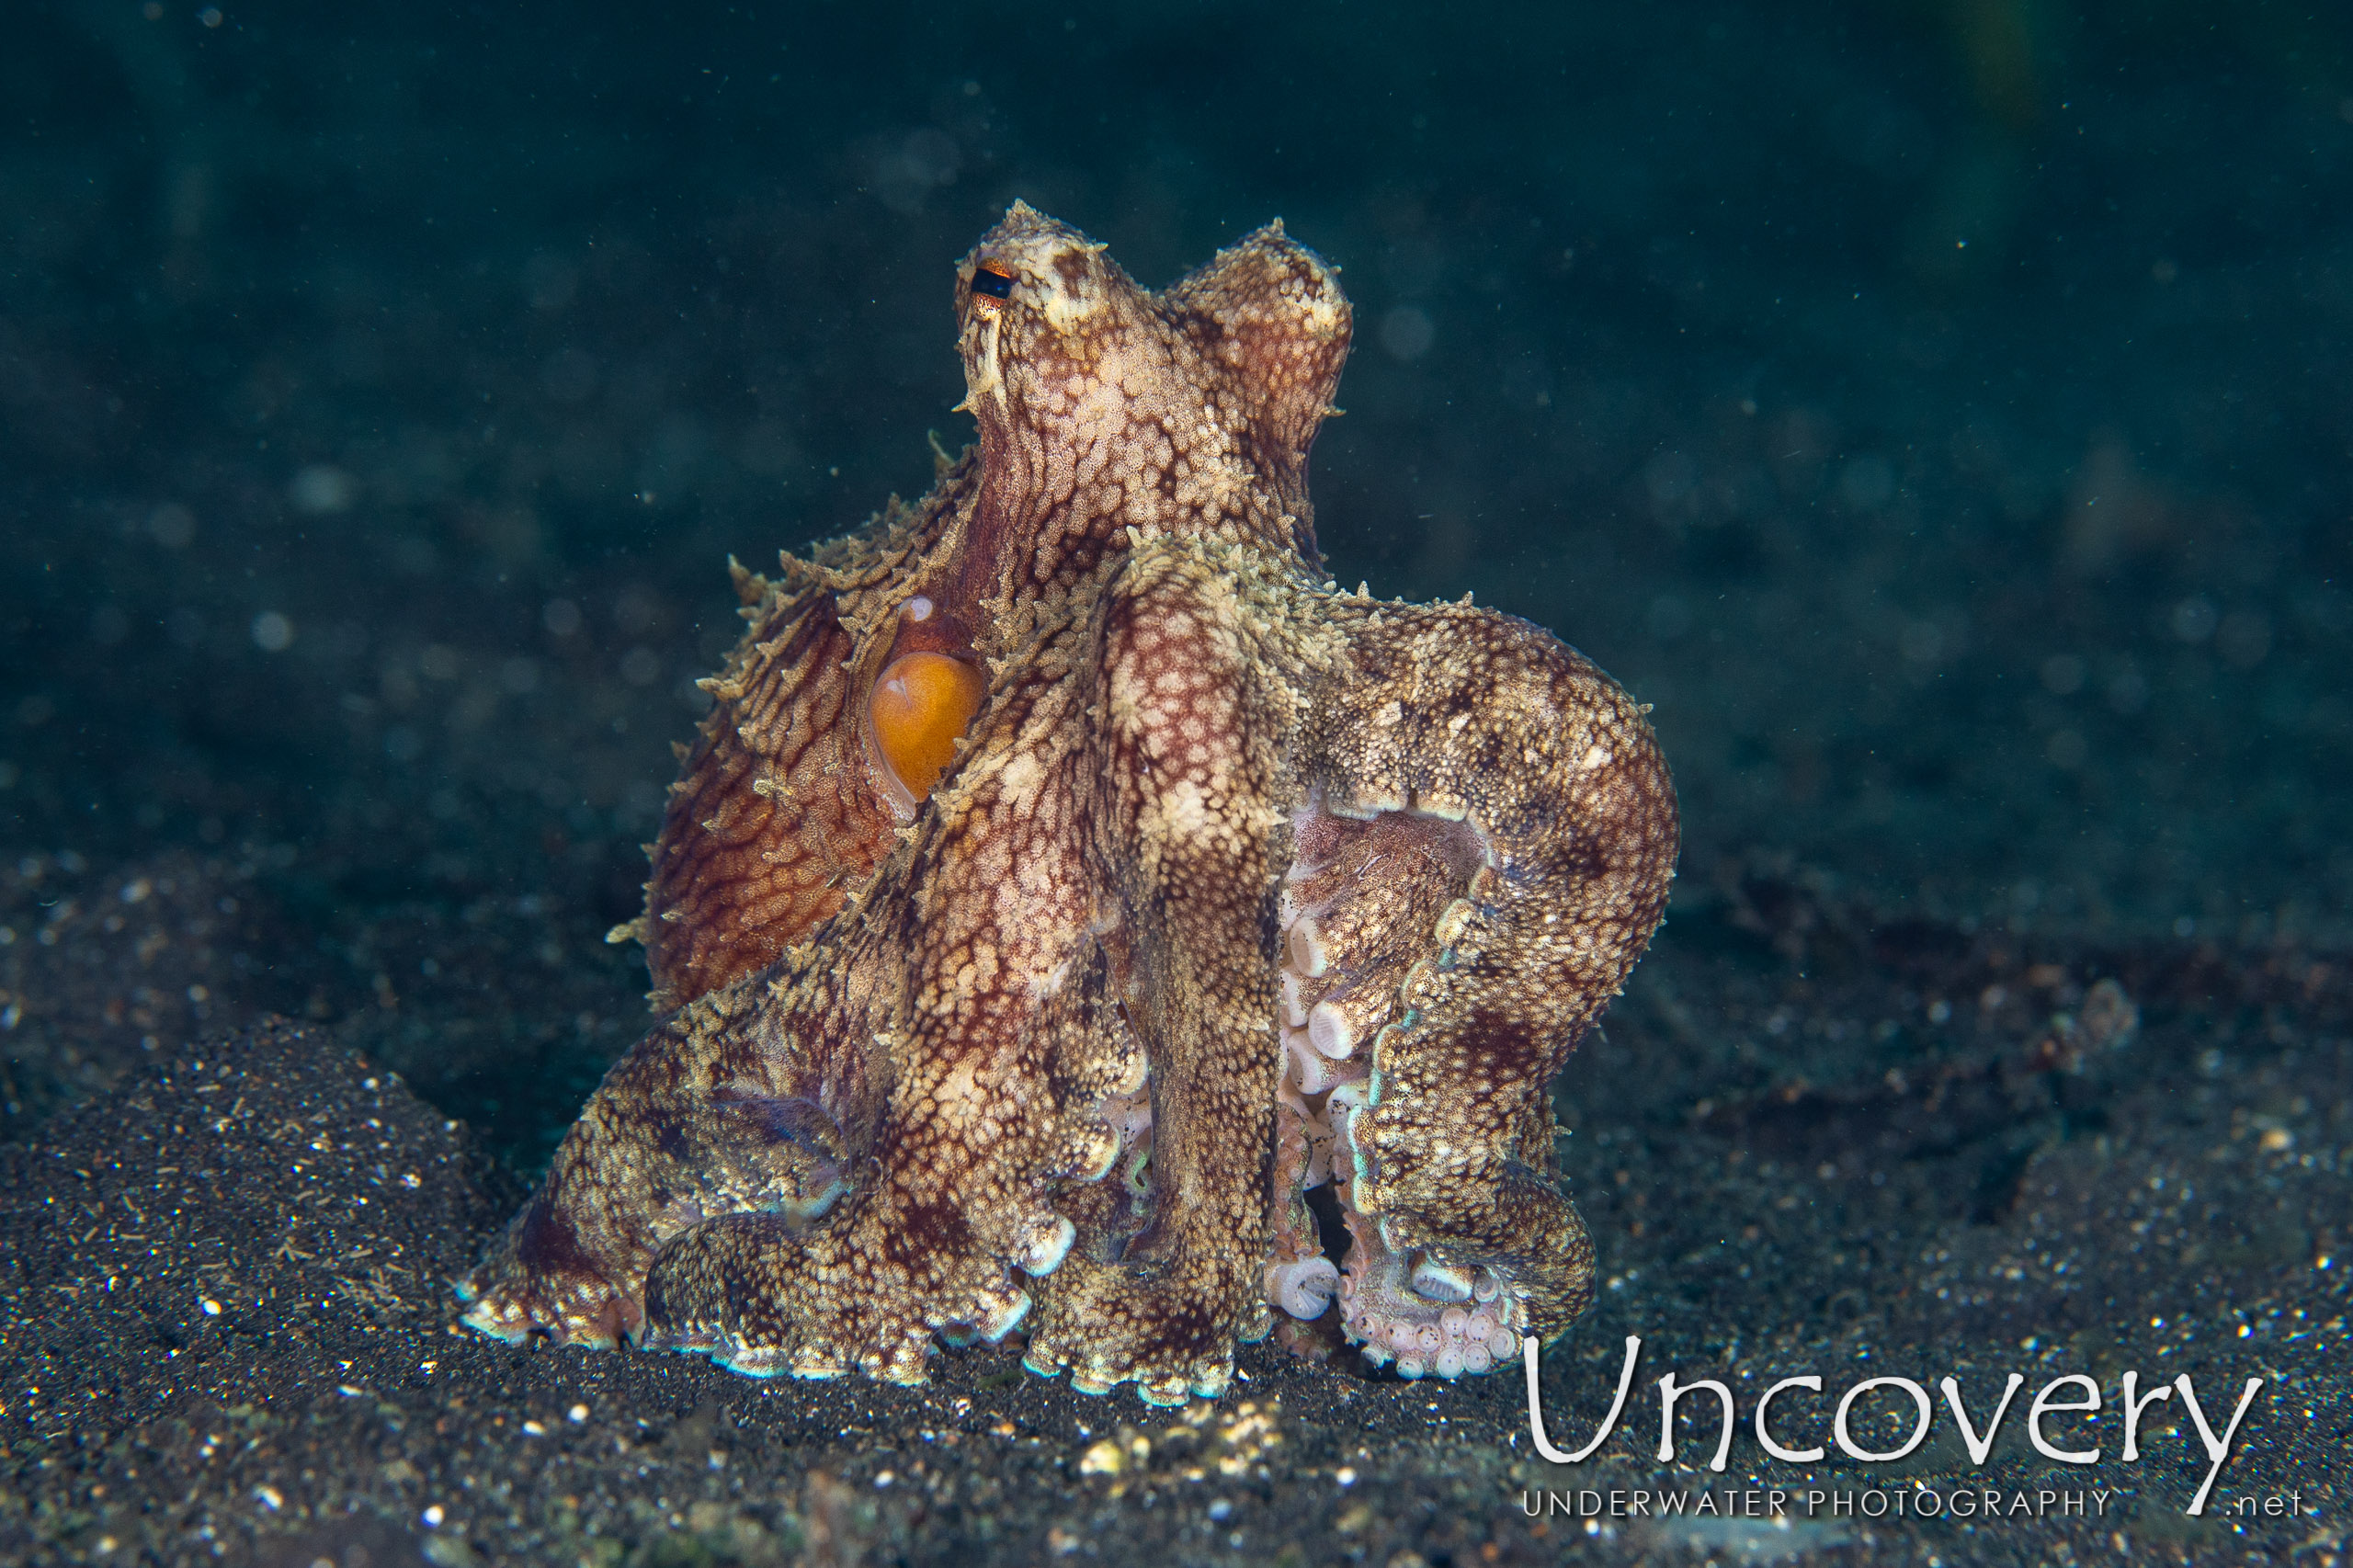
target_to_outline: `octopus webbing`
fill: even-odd
[[[662,1020],[607,1074],[529,1202],[462,1288],[470,1324],[502,1339],[696,1350],[743,1374],[922,1381],[940,1346],[1027,1334],[1026,1365],[1094,1393],[1130,1381],[1154,1404],[1222,1391],[1239,1342],[1327,1312],[1369,1358],[1408,1376],[1474,1373],[1569,1326],[1593,1297],[1593,1247],[1559,1179],[1551,1081],[1630,971],[1661,918],[1677,842],[1675,795],[1642,709],[1595,666],[1537,626],[1468,604],[1409,605],[1339,590],[1321,569],[1305,469],[1350,343],[1351,312],[1330,267],[1273,223],[1160,294],[1144,291],[1085,235],[1017,203],[957,268],[958,340],[978,438],[924,496],[766,577],[735,568],[748,633],[707,688],[715,700],[673,789],[639,920]]]

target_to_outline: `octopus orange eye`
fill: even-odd
[[[939,653],[915,652],[900,655],[886,667],[870,694],[869,712],[876,748],[898,784],[918,803],[926,798],[954,755],[956,742],[979,708],[984,686],[981,674],[965,662]]]
[[[1000,300],[1009,297],[1015,279],[1010,274],[1002,270],[994,263],[982,263],[977,267],[972,284],[974,292]]]

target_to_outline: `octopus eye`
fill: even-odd
[[[869,712],[876,749],[896,782],[917,804],[926,799],[954,756],[955,744],[980,706],[984,685],[980,672],[961,660],[939,653],[915,652],[900,655],[886,667],[870,697]]]
[[[1010,273],[1001,270],[995,263],[983,262],[978,265],[971,285],[975,293],[1000,300],[1009,297],[1015,281]]]

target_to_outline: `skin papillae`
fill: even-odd
[[[921,1381],[939,1345],[1027,1330],[1029,1366],[1097,1393],[1130,1380],[1154,1403],[1222,1391],[1238,1342],[1336,1304],[1347,1335],[1409,1374],[1483,1369],[1528,1335],[1557,1335],[1590,1303],[1593,1249],[1557,1178],[1550,1082],[1630,971],[1661,917],[1677,840],[1673,789],[1641,710],[1597,668],[1535,626],[1465,605],[1408,606],[1336,590],[1316,553],[1304,465],[1349,346],[1351,313],[1330,267],[1270,225],[1161,294],[1143,291],[1082,233],[1017,204],[958,267],[959,343],[980,438],[926,495],[766,578],[736,572],[749,625],[673,793],[640,921],[664,1020],[605,1077],[532,1199],[464,1286],[470,1324],[501,1338],[694,1349],[745,1373]],[[953,762],[926,800],[896,781],[864,717],[882,670],[911,650],[966,660],[986,685]],[[1302,1199],[1330,1184],[1347,1240]]]

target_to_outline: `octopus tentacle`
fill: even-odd
[[[1521,1108],[1542,1101],[1553,1074],[1630,971],[1662,913],[1677,841],[1673,795],[1664,763],[1636,705],[1586,662],[1532,627],[1464,607],[1388,609],[1351,640],[1352,676],[1326,710],[1320,750],[1333,798],[1403,805],[1471,826],[1485,845],[1484,864],[1434,926],[1432,949],[1401,987],[1402,1013],[1377,1036],[1364,1108],[1350,1119],[1354,1199],[1391,1251],[1432,1250],[1448,1263],[1491,1267],[1526,1308],[1530,1330],[1551,1338],[1591,1301],[1591,1244],[1574,1207],[1557,1189],[1550,1112],[1531,1119]]]
[[[1282,1104],[1295,1108],[1302,1157],[1274,1178],[1296,1211],[1300,1188],[1333,1184],[1349,1238],[1344,1273],[1323,1254],[1313,1228],[1298,1234],[1287,1253],[1280,1244],[1263,1281],[1268,1301],[1295,1317],[1315,1318],[1337,1297],[1342,1330],[1376,1366],[1392,1363],[1406,1376],[1483,1373],[1510,1353],[1524,1314],[1488,1272],[1447,1264],[1427,1250],[1392,1250],[1354,1200],[1352,1118],[1368,1098],[1377,1038],[1405,1010],[1403,991],[1415,968],[1437,952],[1436,928],[1486,859],[1487,846],[1474,828],[1454,817],[1408,810],[1334,810],[1318,789],[1294,815],[1293,861],[1285,880],[1282,984],[1287,1065]]]
[[[871,1133],[887,1065],[862,1055],[830,1061],[812,1052],[760,1006],[757,984],[739,982],[676,1014],[613,1066],[558,1151],[547,1179],[493,1253],[462,1287],[470,1326],[514,1341],[540,1332],[560,1342],[608,1346],[642,1335],[645,1320],[642,1282],[654,1256],[675,1238],[714,1216],[750,1211],[772,1213],[791,1228],[811,1223],[833,1205]]]
[[[1267,1327],[1256,1293],[1276,1062],[1270,1048],[1276,997],[1265,944],[1280,820],[1260,803],[1273,791],[1287,718],[1279,695],[1256,677],[1260,658],[1239,633],[1232,590],[1200,552],[1175,543],[1140,547],[1108,596],[1104,633],[1106,731],[1097,855],[1116,895],[1126,957],[1124,987],[1141,999],[1133,1017],[1152,1063],[1154,1190],[1145,1223],[1112,1264],[1082,1259],[1054,1290],[1027,1356],[1029,1366],[1048,1374],[1068,1365],[1081,1387],[1133,1377],[1148,1400],[1167,1403],[1222,1389],[1231,1374],[1233,1342]],[[1132,1339],[1106,1332],[1106,1325],[1131,1325]]]

